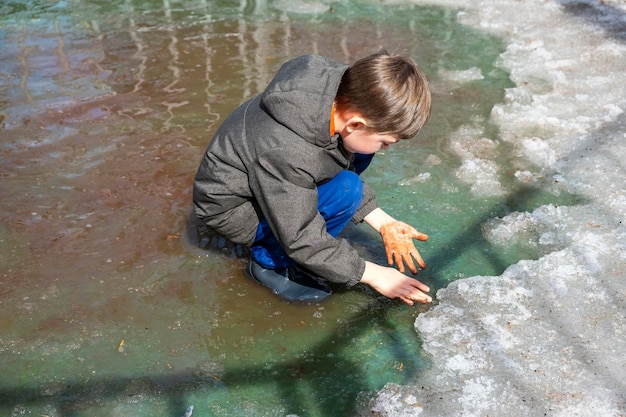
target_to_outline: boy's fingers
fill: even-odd
[[[401,301],[410,306],[414,305],[414,301],[416,301],[422,303],[429,303],[433,300],[432,299],[431,297],[425,294],[421,293],[415,293],[417,294],[412,294],[409,296],[402,296],[398,297]]]
[[[413,259],[417,262],[421,269],[426,269],[426,266],[424,261],[419,252],[415,251],[416,252],[411,252],[411,255]],[[413,272],[414,274],[417,273],[417,270]]]
[[[393,251],[387,247],[386,246],[386,250],[387,260],[389,265],[393,265],[394,261]]]
[[[430,292],[430,288],[426,285],[419,281],[415,280],[415,284],[418,289],[423,292]],[[425,296],[429,297],[428,295],[424,294]]]
[[[427,241],[429,237],[429,236],[420,232],[416,231],[412,236],[414,238],[421,241]]]
[[[417,274],[418,273],[418,269],[415,265],[412,258],[410,256],[406,261],[406,263],[413,274]]]
[[[410,306],[414,305],[414,303],[411,299],[403,297],[398,297],[402,302]]]
[[[416,301],[424,303],[428,303],[432,301],[432,298],[428,295],[421,292],[420,292],[415,296],[411,298],[415,301]]]
[[[402,254],[396,253],[394,254],[396,266],[397,265],[400,272],[404,273],[405,270],[404,265],[403,258]]]

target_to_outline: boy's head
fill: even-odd
[[[349,67],[343,76],[335,101],[335,105],[338,111],[354,111],[360,113],[368,123],[363,128],[369,131],[393,136],[402,139],[410,138],[416,135],[425,124],[430,116],[431,97],[426,78],[418,66],[411,60],[402,56],[389,54],[385,50],[357,61]]]

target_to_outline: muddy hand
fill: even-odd
[[[413,238],[422,241],[426,241],[428,236],[419,232],[411,226],[401,221],[394,221],[381,226],[380,231],[386,250],[387,258],[389,265],[396,263],[400,272],[405,272],[404,264],[406,264],[413,274],[417,274],[418,270],[415,261],[424,270],[426,266],[421,256],[417,250],[413,242]]]

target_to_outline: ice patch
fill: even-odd
[[[480,69],[476,67],[464,70],[450,70],[440,69],[438,72],[439,77],[445,80],[458,83],[464,83],[477,80],[482,80],[484,77]]]
[[[422,183],[426,182],[431,179],[431,174],[427,172],[423,173],[421,173],[411,178],[405,179],[399,182],[400,187],[401,186],[405,186],[410,185],[416,183]]]
[[[525,157],[539,167],[544,171],[553,171],[556,167],[556,154],[545,141],[535,137],[536,138],[524,139],[521,142],[521,149]]]
[[[456,175],[459,180],[469,185],[472,193],[481,196],[498,196],[504,193],[498,177],[500,169],[497,163],[493,160],[497,153],[497,142],[482,136],[484,133],[481,128],[473,126],[463,126],[451,137],[450,148],[462,159],[462,165],[457,169]]]
[[[422,413],[423,409],[413,394],[404,392],[405,388],[395,384],[387,384],[388,389],[380,392],[377,398],[377,402],[368,414],[372,416],[377,416],[412,417],[420,415]]]
[[[274,9],[290,13],[303,14],[320,14],[330,11],[331,7],[328,1],[310,0],[278,0],[273,3]]]
[[[494,218],[487,221],[483,224],[481,229],[485,239],[496,245],[502,246],[516,244],[531,247],[542,247],[546,250],[555,250],[565,246],[571,242],[571,238],[565,229],[570,210],[566,207],[559,207],[552,205],[546,205],[538,208],[531,213],[525,212],[514,212],[502,218]]]

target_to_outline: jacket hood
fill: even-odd
[[[261,100],[267,111],[275,120],[309,142],[324,148],[336,140],[335,135],[330,136],[330,118],[332,106],[342,77],[348,66],[328,58],[314,55],[307,55],[285,62],[262,95]]]

